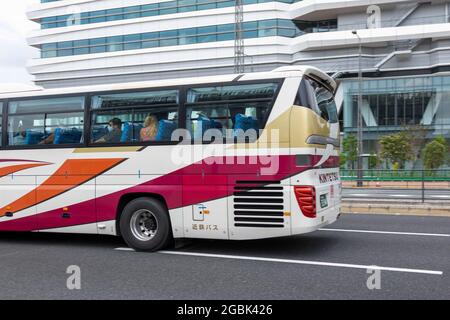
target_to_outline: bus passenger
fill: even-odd
[[[26,143],[26,131],[21,129],[13,138],[13,145],[17,146],[18,145],[25,145]]]
[[[150,115],[145,118],[144,122],[144,126],[141,130],[140,133],[140,137],[141,141],[145,142],[148,141],[153,141],[155,140],[158,129],[158,121],[156,117],[152,115]]]
[[[119,143],[121,139],[122,133],[121,126],[122,128],[122,121],[118,118],[114,118],[109,121],[108,129],[108,133],[101,138],[94,142],[97,143]]]
[[[39,141],[39,145],[53,144],[54,142],[55,134],[53,131],[51,134],[46,137],[48,138],[46,138],[40,142]]]
[[[24,119],[20,120],[18,125],[17,132],[14,133],[12,146],[13,145],[26,145],[26,133],[27,129],[31,128],[32,124],[29,119]]]

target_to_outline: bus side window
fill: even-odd
[[[242,132],[250,137],[241,137],[251,141],[256,140],[258,134],[269,114],[272,106],[273,99],[278,87],[278,83],[258,83],[252,84],[245,83],[241,84],[195,88],[189,89],[187,93],[186,114],[186,125],[191,134],[193,140],[208,143],[212,140],[216,141],[217,136],[221,134],[221,138],[233,139],[241,136]]]
[[[92,97],[92,111],[91,136],[90,141],[95,144],[106,143],[132,143],[156,141],[171,141],[172,134],[178,127],[178,90],[162,90],[160,91],[117,93],[100,95]]]
[[[14,101],[9,102],[8,127],[8,145],[12,146],[29,145],[47,145],[51,144],[66,145],[80,144],[82,139],[84,118],[84,96],[77,97],[64,97],[45,99]]]

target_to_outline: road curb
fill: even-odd
[[[403,203],[401,204],[389,202],[382,202],[382,201],[367,203],[359,201],[343,201],[342,203],[341,212],[345,214],[370,214],[393,215],[429,216],[433,216],[450,217],[450,205],[444,205],[437,203]]]

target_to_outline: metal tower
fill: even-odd
[[[245,53],[243,29],[244,14],[243,11],[243,0],[235,0],[235,30],[234,61],[235,73],[237,74],[245,72]]]

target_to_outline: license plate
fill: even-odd
[[[321,196],[320,194],[320,200],[321,208],[324,208],[328,206],[327,197],[327,195],[326,194],[322,194]]]

